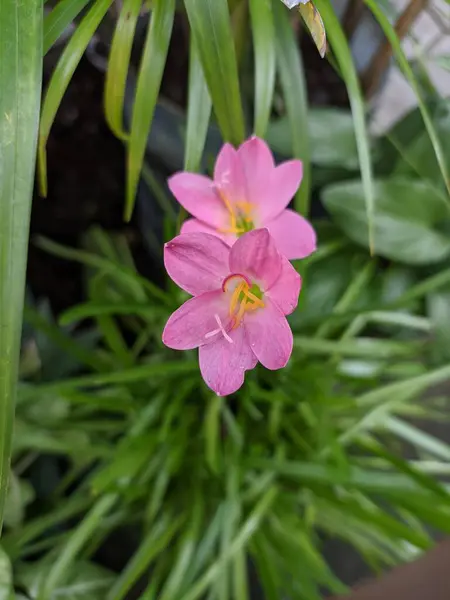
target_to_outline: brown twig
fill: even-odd
[[[389,63],[392,53],[392,48],[387,39],[380,47],[372,59],[361,79],[363,88],[366,98],[370,98],[378,88],[381,78]],[[426,7],[429,0],[411,0],[410,2],[398,19],[395,25],[395,32],[401,41],[409,31],[412,25],[418,16]]]
[[[348,39],[350,40],[359,23],[364,10],[364,5],[362,0],[349,0],[344,16],[343,15],[342,25]]]

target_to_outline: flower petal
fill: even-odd
[[[259,214],[263,225],[277,216],[286,208],[296,192],[301,182],[303,174],[303,167],[301,161],[297,160],[293,160],[282,163],[272,171],[270,185],[266,186],[263,197],[261,199],[259,207]]]
[[[229,324],[228,307],[228,301],[225,294],[220,290],[215,290],[190,299],[186,302],[170,316],[163,331],[162,338],[163,343],[170,348],[178,350],[184,350],[196,348],[203,344],[211,343],[215,338],[204,337],[209,333],[217,329],[216,315],[218,315],[224,325]]]
[[[215,228],[223,227],[228,221],[228,213],[224,204],[217,193],[213,182],[205,176],[186,172],[180,172],[169,178],[168,185],[172,193],[180,204],[190,213],[194,216]]]
[[[286,209],[277,217],[273,220],[266,223],[265,225],[274,239],[280,253],[290,260],[301,259],[306,257],[313,253],[316,249],[316,234],[312,226],[304,217],[292,210]]]
[[[229,255],[230,273],[241,273],[246,275],[251,279],[261,283],[264,289],[269,289],[278,278],[281,271],[282,261],[273,239],[267,229],[258,229],[247,233],[238,239],[232,247]]]
[[[236,202],[242,202],[246,200],[247,196],[245,177],[242,163],[235,148],[227,143],[222,148],[216,160],[214,172],[214,182],[224,201],[224,207],[226,202],[233,204]],[[229,221],[229,213],[227,215]]]
[[[265,296],[265,307],[252,313],[247,313],[245,316],[244,325],[252,351],[260,362],[268,369],[273,370],[283,368],[287,363],[291,355],[293,347],[293,335],[287,320],[278,307],[271,299]]]
[[[199,232],[183,234],[166,243],[164,249],[164,263],[167,271],[172,280],[180,287],[192,295],[197,296],[205,292],[219,289],[229,272],[228,262],[230,249],[224,242],[214,235]]]
[[[202,376],[208,386],[219,396],[223,396],[231,394],[238,390],[242,386],[244,379],[245,371],[253,368],[257,365],[257,360],[251,349],[247,339],[244,327],[240,327],[228,333],[233,342],[232,344],[222,336],[216,341],[207,345],[199,347],[199,363]]]
[[[268,297],[275,303],[284,315],[288,315],[292,313],[297,306],[301,285],[301,277],[288,260],[283,255],[282,260],[282,269],[279,277],[270,289],[265,294],[265,298]]]
[[[228,246],[232,246],[237,239],[237,236],[234,234],[227,234],[217,230],[197,219],[188,219],[183,222],[180,233],[182,234],[196,232],[201,232],[210,234],[218,237],[225,242]]]
[[[260,138],[253,136],[239,147],[237,152],[245,173],[247,194],[246,201],[259,207],[261,199],[265,197],[265,193],[268,187],[271,183],[271,176],[275,169],[275,165],[272,153],[267,144]],[[257,212],[260,212],[258,208]]]

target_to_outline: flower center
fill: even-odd
[[[230,298],[229,313],[232,323],[232,329],[236,329],[241,323],[245,313],[248,311],[253,311],[259,308],[264,308],[263,293],[257,284],[253,283],[246,277],[240,274],[232,274],[225,279],[222,285],[223,292],[229,291],[233,284],[235,285]]]
[[[229,227],[217,229],[221,233],[232,233],[239,237],[245,233],[253,230],[254,228],[253,216],[254,204],[245,201],[232,203],[228,200],[224,194],[219,190],[219,194],[229,214],[230,222]]]

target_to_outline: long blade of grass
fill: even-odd
[[[47,196],[47,178],[46,145],[51,127],[62,99],[75,70],[79,63],[91,39],[110,6],[113,0],[97,0],[83,19],[64,50],[58,62],[47,89],[42,108],[38,147],[38,164],[40,191],[42,196]]]
[[[369,140],[365,118],[365,111],[364,102],[356,70],[348,43],[341,25],[334,11],[332,4],[327,0],[317,0],[315,4],[322,17],[328,37],[336,57],[341,73],[346,85],[353,117],[362,179],[364,189],[368,224],[369,243],[371,254],[375,253],[374,226],[374,192]]]
[[[143,163],[148,136],[159,92],[171,36],[175,11],[175,0],[153,0],[151,21],[148,29],[137,80],[135,97],[132,116],[127,161],[127,171],[126,202],[124,215],[126,220],[130,219],[133,211],[136,193]]]
[[[21,333],[31,201],[33,187],[42,74],[42,0],[29,0],[25,3],[14,0],[1,0],[0,5],[1,34],[0,39],[0,264],[0,484],[0,531],[2,521],[8,480]]]
[[[205,145],[212,106],[212,102],[205,79],[197,49],[193,40],[191,40],[189,75],[188,108],[184,169],[187,171],[197,171],[200,169],[202,157]]]
[[[253,536],[258,530],[264,518],[274,502],[277,495],[277,489],[273,486],[270,487],[246,520],[228,548],[226,554],[222,554],[207,570],[197,583],[194,584],[187,593],[183,595],[181,600],[196,600],[202,597],[210,584],[217,580],[221,573],[224,566],[244,548],[248,545]]]
[[[155,528],[146,536],[128,564],[119,577],[107,596],[107,600],[122,600],[126,595],[129,590],[153,561],[169,544],[179,528],[183,519],[181,516],[176,519],[160,519]]]
[[[205,77],[211,96],[216,116],[224,139],[236,145],[240,144],[245,136],[244,121],[240,93],[235,48],[232,42],[233,36],[227,0],[185,0],[185,6],[195,44],[198,50]]]
[[[131,383],[139,381],[159,380],[161,378],[172,378],[178,374],[183,374],[194,373],[198,368],[197,362],[179,361],[173,361],[164,363],[144,364],[130,368],[108,373],[101,373],[77,377],[76,378],[58,381],[52,383],[35,386],[22,390],[22,395],[24,398],[28,395],[36,395],[50,393],[57,393],[78,388],[97,387],[112,384],[120,384]]]
[[[271,112],[275,85],[276,63],[275,33],[272,10],[272,0],[250,0],[250,10],[254,49],[255,70],[254,123],[254,133],[260,137],[264,137],[266,132]]]
[[[91,0],[61,0],[44,19],[44,27],[43,50],[44,56],[64,32],[66,29],[89,2]]]
[[[105,515],[109,512],[116,500],[116,496],[113,493],[102,497],[83,520],[70,537],[67,543],[52,566],[48,574],[42,581],[42,585],[38,593],[37,600],[50,600],[57,585],[63,581],[84,544],[88,541],[100,524]]]
[[[407,58],[402,48],[400,40],[397,35],[394,28],[380,6],[373,0],[363,0],[372,12],[383,30],[391,45],[399,65],[403,73],[410,84],[417,98],[420,111],[434,150],[447,190],[450,196],[450,178],[442,146],[425,103],[419,86],[413,71]]]
[[[109,275],[124,286],[135,299],[139,301],[146,301],[146,296],[145,290],[154,298],[163,303],[170,302],[170,296],[157,286],[134,271],[117,263],[100,256],[93,253],[64,246],[45,238],[38,238],[36,244],[41,248],[57,256],[78,262],[90,267],[96,268]]]
[[[136,25],[142,4],[142,0],[125,0],[118,18],[111,46],[106,77],[104,96],[104,105],[105,115],[108,125],[116,136],[124,141],[129,136],[123,127],[123,113],[125,90],[130,59]]]
[[[308,118],[308,110],[306,85],[301,57],[296,39],[288,17],[287,12],[278,0],[273,0],[273,5],[275,21],[277,60],[283,90],[292,134],[293,153],[294,157],[301,159],[303,163],[303,180],[295,199],[295,209],[306,217],[309,213],[310,201],[311,171]]]

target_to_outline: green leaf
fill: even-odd
[[[120,575],[115,585],[111,589],[106,597],[106,600],[121,600],[126,597],[128,591],[151,564],[159,554],[165,550],[180,527],[182,521],[182,517],[169,519],[166,514],[165,517],[159,520],[156,524],[144,538],[141,544],[125,568]]]
[[[11,594],[13,591],[13,586],[12,569],[10,560],[8,556],[0,546],[0,600],[11,600]]]
[[[129,220],[132,214],[138,185],[143,163],[147,141],[158,97],[172,31],[175,9],[175,0],[154,0],[152,7],[152,13],[138,74],[132,117],[127,159],[127,174],[125,219]]]
[[[14,529],[22,525],[25,515],[25,509],[28,504],[33,501],[35,495],[33,487],[28,481],[20,479],[15,475],[14,471],[11,470],[8,493],[5,506],[4,518],[5,526],[9,528]]]
[[[227,0],[184,0],[194,42],[197,48],[219,126],[225,140],[237,146],[243,141],[245,136],[244,121],[240,94],[236,56]]]
[[[434,184],[445,190],[440,169],[429,134],[423,126],[423,121],[419,110],[411,112],[406,118],[387,135],[387,139],[395,146],[400,158],[393,166],[392,173],[416,177],[418,176],[429,180]],[[431,113],[432,123],[439,136],[442,150],[447,167],[450,168],[450,102],[446,99],[431,105],[429,109]],[[409,133],[414,132],[414,136],[402,136],[402,129],[410,124]],[[413,123],[414,117],[417,118],[418,123]]]
[[[106,569],[90,562],[84,561],[76,561],[68,571],[65,578],[56,588],[51,596],[51,600],[99,600],[99,598],[103,598],[115,579],[115,575]],[[29,598],[34,598],[36,589],[40,587],[48,576],[51,565],[46,561],[39,562],[21,563],[18,569],[16,578],[27,592]]]
[[[302,160],[303,164],[303,179],[295,200],[295,209],[306,217],[309,213],[310,197],[310,146],[308,133],[308,111],[306,85],[301,57],[295,36],[286,11],[278,0],[273,0],[273,5],[275,20],[277,59],[280,76],[286,104],[287,114],[291,131],[293,156]]]
[[[142,0],[125,0],[119,15],[111,44],[104,93],[104,106],[106,121],[113,132],[119,139],[126,140],[128,136],[123,127],[123,113],[125,90],[135,29],[142,5]]]
[[[205,448],[205,454],[206,460],[213,473],[219,473],[220,448],[220,433],[221,415],[222,399],[218,396],[213,396],[209,401],[205,417],[204,424]]]
[[[83,347],[74,337],[67,334],[49,321],[35,309],[25,306],[24,313],[24,320],[38,331],[43,333],[58,349],[58,352],[66,353],[76,360],[78,364],[89,366],[92,369],[100,371],[104,370],[107,364],[99,355]]]
[[[338,354],[344,356],[357,356],[371,358],[389,358],[409,355],[414,354],[417,350],[412,342],[404,343],[392,340],[359,337],[354,339],[342,340],[327,340],[295,335],[294,338],[294,345],[299,353],[324,355],[331,354]]]
[[[226,553],[222,554],[206,571],[198,581],[184,594],[180,600],[197,600],[201,598],[211,583],[215,582],[220,576],[225,565],[230,561],[244,548],[248,545],[253,536],[258,530],[261,524],[274,502],[277,496],[277,492],[276,488],[272,486],[266,492],[241,527],[231,543],[228,546]]]
[[[340,167],[350,170],[358,169],[358,152],[352,115],[349,111],[335,108],[313,108],[308,111],[307,123],[311,147],[311,163],[324,167]],[[292,152],[292,129],[289,119],[283,117],[271,123],[266,137],[273,148],[285,156],[290,156]]]
[[[192,38],[190,49],[190,57],[188,94],[187,124],[184,169],[187,171],[199,171],[207,135],[212,106],[211,98],[209,93],[196,47]]]
[[[0,5],[1,34],[0,39],[0,264],[0,287],[1,291],[0,310],[0,530],[2,521],[8,480],[12,433],[22,325],[22,313],[25,283],[30,212],[34,176],[36,144],[41,90],[42,52],[42,0],[30,0],[25,3],[14,0],[1,0]]]
[[[368,238],[371,255],[378,250],[378,246],[382,246],[376,238],[374,227],[374,214],[375,208],[370,147],[365,117],[365,106],[356,69],[348,43],[341,25],[334,11],[332,4],[327,0],[317,0],[315,4],[322,17],[329,41],[335,54],[343,78],[346,85],[353,117],[363,186],[366,211],[366,220],[368,224]]]
[[[272,8],[272,0],[249,0],[253,38],[255,67],[254,126],[254,133],[262,139],[265,135],[272,108],[275,83],[276,55],[275,46],[275,35]]]
[[[374,231],[377,241],[377,253],[388,258],[411,265],[417,265],[440,261],[450,253],[450,242],[447,236],[441,234],[437,228],[450,214],[441,193],[431,184],[426,181],[399,178],[383,180],[377,180],[374,185],[376,213],[373,218]],[[365,210],[363,185],[358,181],[340,183],[327,187],[323,192],[323,202],[337,223],[353,241],[365,246],[369,246],[367,214]]]
[[[67,579],[81,550],[99,526],[102,520],[111,509],[116,500],[116,496],[111,494],[101,497],[87,515],[75,529],[51,566],[47,575],[41,582],[37,596],[37,600],[50,600],[56,588]]]
[[[83,9],[88,4],[90,0],[61,0],[44,19],[44,28],[43,49],[44,55],[49,51],[54,44]]]
[[[448,192],[450,195],[450,178],[442,146],[422,96],[421,91],[408,60],[402,48],[401,42],[394,28],[391,24],[388,18],[375,0],[364,0],[366,4],[372,12],[385,34],[391,45],[400,67],[416,95],[425,126],[428,132],[433,148],[442,176],[444,182]]]
[[[155,316],[167,316],[167,311],[149,303],[138,303],[132,302],[118,303],[109,301],[104,303],[96,302],[89,302],[77,305],[67,310],[60,316],[59,321],[61,326],[75,323],[87,318],[109,315],[123,315],[128,316],[133,315],[140,316],[143,318]]]
[[[437,357],[447,362],[450,358],[450,291],[448,289],[432,293],[427,298],[427,307],[429,317],[432,323],[433,335],[433,348],[436,347]]]
[[[190,362],[186,361],[176,361],[172,362],[145,364],[140,365],[127,369],[105,373],[93,374],[71,379],[57,381],[53,383],[36,386],[28,390],[23,390],[23,395],[50,392],[55,392],[90,386],[96,387],[116,383],[128,383],[147,380],[151,378],[166,377],[172,377],[177,374],[185,374],[190,372],[194,372],[198,369],[198,365],[195,361]]]
[[[53,122],[62,99],[75,70],[79,63],[91,39],[110,6],[113,0],[97,0],[81,22],[63,52],[53,73],[44,98],[42,109],[39,137],[38,152],[38,159],[40,190],[43,196],[47,196],[47,179],[46,144]]]
[[[152,296],[167,305],[170,301],[170,297],[159,287],[140,275],[135,270],[123,266],[119,263],[87,251],[69,248],[45,238],[37,238],[36,245],[45,250],[55,255],[68,260],[72,260],[97,269],[108,275],[127,290],[130,296],[134,296],[137,301],[145,301],[147,298],[146,291]]]
[[[450,56],[440,56],[435,59],[436,64],[440,66],[442,68],[450,72]]]

